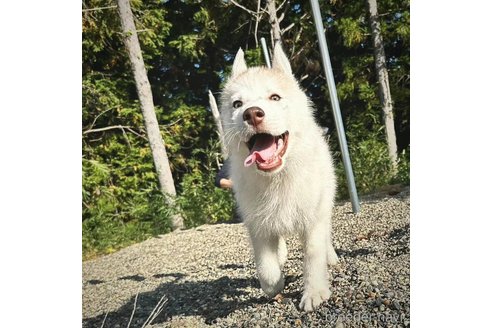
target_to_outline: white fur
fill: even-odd
[[[287,256],[284,238],[295,233],[300,234],[304,248],[304,292],[299,306],[306,311],[311,311],[330,296],[327,268],[327,264],[335,264],[338,259],[331,241],[331,218],[336,186],[335,175],[330,153],[321,129],[315,122],[310,101],[301,90],[292,74],[291,68],[287,58],[278,44],[274,50],[272,69],[261,67],[247,68],[243,53],[240,49],[234,61],[232,74],[225,86],[221,96],[221,112],[225,133],[226,145],[230,152],[233,187],[241,216],[249,232],[254,250],[255,260],[262,289],[271,298],[282,291],[284,284],[282,269]],[[265,172],[257,169],[256,164],[246,168],[243,163],[249,152],[245,143],[253,134],[261,132],[279,135],[288,130],[289,134],[287,151],[283,157],[282,166],[271,172]],[[261,108],[265,113],[264,121],[256,129],[243,120],[243,111],[254,106]],[[235,100],[241,100],[243,105],[235,110],[232,105]],[[271,94],[278,94],[281,98],[279,102],[270,99]]]

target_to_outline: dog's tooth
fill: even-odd
[[[282,138],[279,138],[278,142],[277,143],[277,149],[281,149],[283,146],[284,142]]]

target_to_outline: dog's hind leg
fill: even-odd
[[[279,237],[275,236],[258,236],[252,235],[251,238],[255,256],[255,261],[260,282],[262,290],[270,297],[274,297],[284,289],[284,278],[279,260]]]

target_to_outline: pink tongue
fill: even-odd
[[[257,162],[261,163],[265,162],[273,156],[276,150],[276,145],[274,137],[269,135],[259,135],[256,139],[253,147],[251,151],[249,156],[245,159],[244,166],[248,167]]]

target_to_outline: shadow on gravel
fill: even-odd
[[[409,236],[410,232],[410,226],[411,225],[407,224],[401,228],[397,228],[392,231],[388,236],[389,239],[398,240],[400,240],[404,238],[405,237]]]
[[[187,281],[179,283],[175,282],[164,283],[152,291],[138,294],[137,305],[130,327],[141,327],[145,320],[149,317],[161,298],[165,295],[168,300],[161,313],[152,323],[162,323],[175,316],[202,316],[208,324],[213,324],[215,319],[227,316],[233,311],[253,305],[268,302],[267,297],[250,298],[249,293],[243,290],[248,287],[260,288],[258,280],[253,278],[236,278],[222,277],[216,280],[191,282]],[[114,312],[109,312],[104,320],[104,314],[91,318],[83,319],[83,328],[100,327],[104,321],[104,327],[127,326],[134,307],[135,295],[127,303]],[[176,276],[181,275],[176,272]]]
[[[236,264],[232,263],[234,264],[229,264],[221,265],[217,266],[221,269],[242,269],[247,267],[243,264]]]
[[[158,278],[173,277],[176,279],[175,282],[178,280],[182,279],[182,278],[186,277],[186,274],[180,273],[163,273],[159,274],[156,274],[151,277],[156,278]]]
[[[133,275],[129,276],[126,276],[118,278],[118,280],[130,280],[139,282],[145,280],[145,277],[144,277],[140,275]]]
[[[409,245],[410,241],[410,226],[411,225],[407,224],[401,228],[395,228],[388,236],[388,240],[393,243],[387,248],[387,252],[390,257],[396,257],[404,254],[408,254],[410,251]]]
[[[355,257],[365,256],[376,253],[376,251],[370,249],[364,248],[359,248],[359,249],[347,251],[347,250],[340,249],[336,249],[336,252],[339,256],[344,257],[357,258]]]

